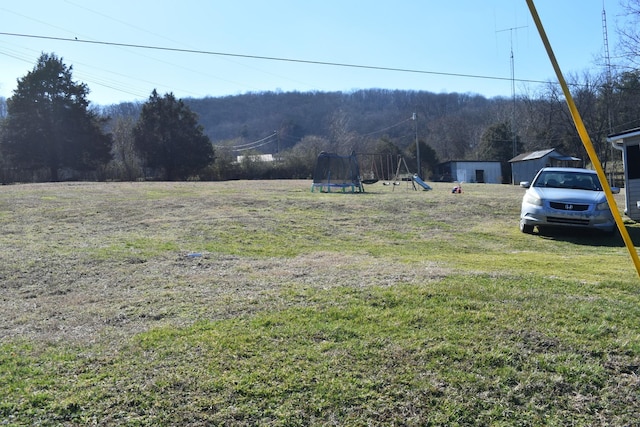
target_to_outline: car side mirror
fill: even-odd
[[[521,181],[520,183],[520,187],[525,188],[529,188],[531,184],[529,181]]]

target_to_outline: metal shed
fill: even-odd
[[[579,167],[582,161],[578,158],[561,154],[554,148],[536,151],[521,154],[509,160],[512,167],[512,184],[518,184],[524,181],[531,181],[537,172],[544,167],[556,166],[559,167]]]
[[[625,199],[625,214],[631,219],[635,221],[640,221],[640,128],[635,128],[624,132],[608,136],[607,141],[611,143],[613,147],[623,152]]]
[[[501,183],[501,163],[498,161],[448,161],[438,165],[438,173],[441,181],[453,181],[473,183]]]

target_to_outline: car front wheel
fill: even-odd
[[[532,225],[527,224],[523,221],[520,221],[520,231],[526,234],[533,234],[534,228],[534,226]]]

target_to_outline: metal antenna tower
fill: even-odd
[[[605,2],[603,0],[602,17],[603,42],[605,65],[606,79],[604,95],[605,99],[605,105],[607,118],[608,134],[612,134],[613,124],[611,102],[613,87],[612,78],[610,57],[608,39],[607,21],[606,17]],[[611,146],[609,151],[604,150],[605,156],[605,160],[604,164],[605,170],[608,165],[607,153],[611,152],[611,158],[613,163],[615,158],[613,154],[614,150],[613,146]],[[610,183],[614,182],[614,175],[615,163],[610,171],[610,175],[609,179]]]
[[[518,26],[496,31],[497,32],[503,32],[510,31],[510,59],[511,79],[512,101],[513,105],[512,110],[511,129],[513,141],[513,157],[517,156],[517,139],[515,129],[516,96],[515,93],[515,64],[513,48],[513,32],[519,29],[526,28],[528,26]]]
[[[608,129],[610,134],[612,131],[612,121],[611,112],[609,107],[610,101],[610,92],[612,89],[612,81],[611,66],[609,49],[608,36],[607,23],[606,12],[603,0],[602,19],[603,38],[604,50],[604,55],[606,71],[606,101],[607,114],[608,122]]]

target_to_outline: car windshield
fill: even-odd
[[[562,188],[576,189],[596,191],[602,191],[602,187],[598,179],[597,175],[589,173],[566,171],[543,171],[537,178],[533,185],[535,187]]]

